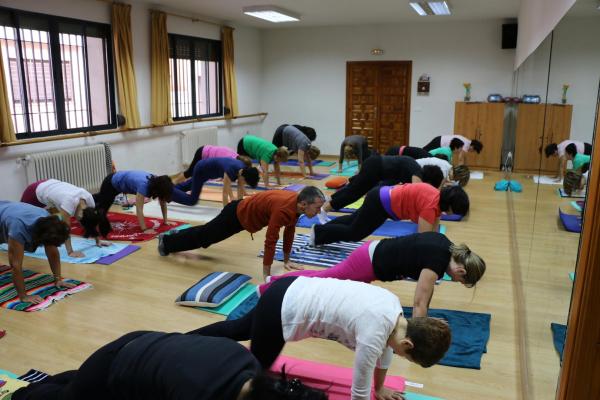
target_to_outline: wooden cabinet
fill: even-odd
[[[481,154],[474,153],[468,153],[465,163],[471,167],[479,167],[500,169],[504,127],[505,103],[499,103],[456,102],[455,109],[454,133],[462,135],[470,139],[476,139],[482,142],[483,148]]]
[[[549,143],[559,143],[565,140],[569,140],[572,114],[572,105],[552,104],[519,104],[516,117],[517,121],[516,127],[514,157],[515,162],[514,169],[518,171],[528,172],[540,170],[544,173],[557,173],[559,161],[557,157],[546,158],[544,150]]]

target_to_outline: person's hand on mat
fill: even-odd
[[[85,254],[83,252],[79,251],[73,251],[67,254],[70,255],[68,256],[75,258],[81,258],[85,257]]]
[[[289,262],[284,262],[284,269],[289,271],[294,270],[302,270],[305,268],[299,265],[288,261]]]
[[[163,223],[161,224],[169,226],[173,226],[177,225],[177,222],[171,221],[163,221]]]
[[[20,297],[20,301],[35,304],[39,304],[43,302],[44,301],[43,298],[37,295],[26,295],[22,297]]]
[[[404,400],[405,398],[403,394],[405,393],[397,391],[385,387],[381,387],[381,388],[376,390],[375,393],[375,398],[378,400]]]
[[[55,286],[58,288],[65,288],[69,289],[77,286],[76,284],[68,282],[65,281],[64,278],[60,277],[60,278],[55,280]]]
[[[147,228],[142,230],[143,233],[152,234],[156,234],[157,232],[152,228]]]
[[[96,245],[98,247],[107,247],[111,246],[112,243],[104,241],[98,241]]]

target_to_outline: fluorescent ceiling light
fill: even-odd
[[[415,2],[411,1],[409,3],[412,8],[421,16],[434,15],[452,15],[447,1],[427,1]]]
[[[450,15],[451,13],[447,2],[445,1],[434,1],[432,2],[428,2],[428,4],[431,9],[435,15]]]
[[[424,16],[428,15],[428,14],[424,8],[422,7],[420,3],[414,2],[409,2],[410,5],[420,16]]]
[[[252,6],[243,8],[243,13],[254,17],[269,21],[274,23],[287,22],[299,21],[300,17],[299,15],[281,8],[272,6]]]

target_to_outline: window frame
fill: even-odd
[[[26,132],[15,133],[17,141],[21,140],[111,129],[117,128],[116,82],[115,77],[112,32],[112,25],[108,23],[103,23],[28,11],[0,6],[0,13],[8,14],[8,19],[16,33],[15,37],[17,52],[16,60],[19,71],[19,82],[21,91],[20,98],[24,105],[24,120],[26,128]],[[105,87],[106,109],[109,122],[108,124],[71,128],[67,128],[67,120],[63,71],[61,57],[60,31],[58,26],[62,23],[79,25],[84,27],[92,27],[104,32],[107,36],[101,36],[105,43],[103,55],[107,83]],[[27,77],[24,64],[30,60],[24,59],[22,47],[20,19],[26,17],[38,18],[47,22],[48,26],[48,40],[49,56],[48,61],[51,65],[52,80],[54,85],[52,95],[54,99],[57,129],[37,132],[31,132],[29,93],[27,89]],[[83,65],[86,82],[83,94],[85,95],[88,106],[87,115],[91,116],[92,110],[91,106],[90,75],[88,63],[87,42],[86,38],[91,36],[83,35],[82,47],[83,55]],[[5,77],[5,80],[12,79],[12,77]],[[31,60],[34,64],[38,60]]]
[[[192,115],[188,116],[176,116],[179,105],[177,92],[175,89],[175,103],[172,107],[173,114],[172,117],[173,121],[177,121],[194,120],[203,118],[220,117],[224,115],[223,71],[223,62],[222,41],[218,40],[172,33],[168,33],[169,53],[169,64],[171,67],[171,60],[175,60],[172,70],[173,72],[173,77],[169,76],[177,86],[177,73],[176,60],[190,60],[190,69],[191,83],[192,87],[191,92]],[[195,74],[195,61],[201,61],[210,62],[206,60],[200,60],[193,58],[194,50],[194,44],[197,42],[204,42],[209,46],[218,45],[218,69],[219,75],[217,85],[217,112],[205,114],[198,114],[196,96],[196,83]],[[174,57],[175,40],[181,39],[190,41],[191,45],[190,50],[191,58],[178,58]],[[210,86],[207,78],[206,87]],[[172,96],[170,87],[169,98]]]

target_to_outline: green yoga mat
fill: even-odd
[[[570,203],[574,209],[580,212],[582,212],[582,209],[580,205],[575,201],[571,201]]]
[[[316,166],[320,166],[325,167],[332,166],[336,164],[336,162],[330,161],[322,161],[315,165]]]
[[[350,163],[344,162],[342,165],[342,172],[338,172],[338,168],[337,167],[330,169],[330,174],[340,176],[353,176],[357,173],[358,169],[358,163],[355,159],[349,162]]]
[[[226,316],[228,315],[252,294],[256,292],[256,285],[252,284],[247,284],[223,304],[217,307],[212,308],[206,307],[195,307],[201,310]]]

